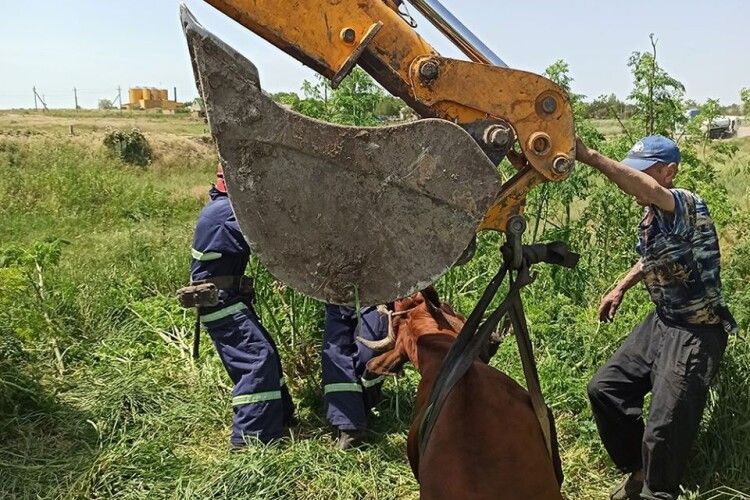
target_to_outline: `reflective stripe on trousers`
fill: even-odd
[[[373,352],[356,342],[355,338],[358,334],[367,339],[377,340],[384,337],[387,332],[387,324],[384,317],[373,308],[367,308],[362,311],[362,325],[358,327],[355,309],[349,307],[327,304],[325,308],[325,330],[323,338],[322,363],[322,373],[326,414],[328,420],[332,426],[344,430],[362,429],[367,427],[367,417],[370,406],[368,392],[378,391],[380,379],[369,380],[363,379],[366,363],[374,356]]]
[[[286,386],[282,384],[281,364],[273,341],[257,317],[253,309],[242,303],[237,303],[201,317],[225,368],[234,384],[232,393],[233,419],[231,442],[235,444],[243,444],[248,436],[254,436],[265,442],[281,437],[284,424],[291,419],[293,412],[293,405]]]

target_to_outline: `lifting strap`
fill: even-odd
[[[514,245],[510,242],[502,247],[504,259],[503,265],[487,287],[446,356],[434,384],[419,430],[419,446],[420,454],[424,453],[431,433],[448,395],[479,355],[491,335],[505,314],[509,315],[517,341],[524,373],[534,412],[539,422],[550,457],[552,457],[552,431],[548,410],[542,394],[520,293],[523,287],[533,282],[529,269],[532,264],[543,262],[566,267],[575,267],[579,256],[569,251],[564,243],[556,242],[545,245]],[[511,274],[508,294],[482,324],[481,320],[506,276],[513,271],[516,263],[520,263],[514,278]]]

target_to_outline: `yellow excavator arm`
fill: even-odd
[[[498,162],[516,142],[529,164],[502,185],[495,201],[487,211],[479,228],[504,231],[509,217],[521,213],[526,195],[535,185],[545,181],[564,179],[572,169],[575,156],[575,133],[571,106],[565,92],[550,80],[532,73],[509,68],[470,33],[435,0],[411,0],[412,4],[462,49],[473,61],[464,61],[443,57],[416,32],[410,18],[401,13],[401,0],[204,0],[217,9],[332,81],[336,87],[355,65],[359,65],[392,94],[403,99],[423,118],[439,118],[456,123],[468,131],[492,160]]]
[[[378,304],[404,297],[436,281],[448,268],[467,259],[477,230],[495,230],[517,235],[526,194],[538,183],[566,178],[575,162],[575,137],[571,106],[565,92],[548,79],[532,73],[511,69],[435,0],[408,0],[469,56],[469,61],[443,57],[415,31],[413,20],[399,10],[405,6],[395,0],[205,0],[219,10],[339,85],[357,64],[392,94],[400,97],[423,118],[414,122],[384,127],[346,127],[313,120],[276,104],[261,88],[261,70],[202,26],[184,6],[182,20],[197,86],[205,102],[209,125],[220,155],[235,215],[254,254],[277,278],[309,296],[339,304]],[[498,162],[516,147],[525,159],[514,176],[503,182],[497,170]]]

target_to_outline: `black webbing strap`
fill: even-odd
[[[518,259],[513,250],[506,245],[503,249],[504,261],[503,265],[487,287],[446,356],[434,384],[419,430],[419,446],[420,454],[424,453],[431,433],[446,399],[455,385],[466,373],[505,314],[509,315],[516,336],[523,368],[534,411],[540,423],[547,447],[551,457],[551,425],[542,394],[520,294],[522,288],[534,281],[528,269],[531,265],[540,262],[545,262],[566,267],[575,267],[579,256],[568,251],[565,243],[556,242],[546,245],[528,245],[521,248],[521,266],[516,275],[516,279],[511,279],[508,294],[483,324],[481,320],[506,276]]]
[[[540,424],[549,456],[552,458],[552,430],[548,410],[542,393],[532,346],[520,293],[516,293],[512,300],[509,315],[517,343],[523,371],[534,412]],[[523,273],[528,275],[528,268],[522,268],[519,272],[519,279]]]

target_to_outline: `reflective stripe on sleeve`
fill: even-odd
[[[194,259],[201,261],[209,261],[216,260],[222,257],[222,254],[218,252],[201,252],[195,249],[196,248],[191,248],[191,254]]]
[[[258,392],[260,393],[238,395],[232,398],[232,406],[251,404],[281,399],[281,391],[277,390],[276,391]]]
[[[384,381],[385,377],[383,376],[379,376],[373,379],[367,379],[363,377],[361,380],[362,386],[365,388],[369,388],[378,384]]]
[[[208,314],[200,316],[201,322],[205,323],[218,320],[226,317],[241,311],[247,309],[247,306],[241,302],[237,303],[229,306]]]
[[[362,387],[357,383],[334,383],[332,384],[328,384],[324,386],[324,394],[334,393],[339,392],[362,392]]]

